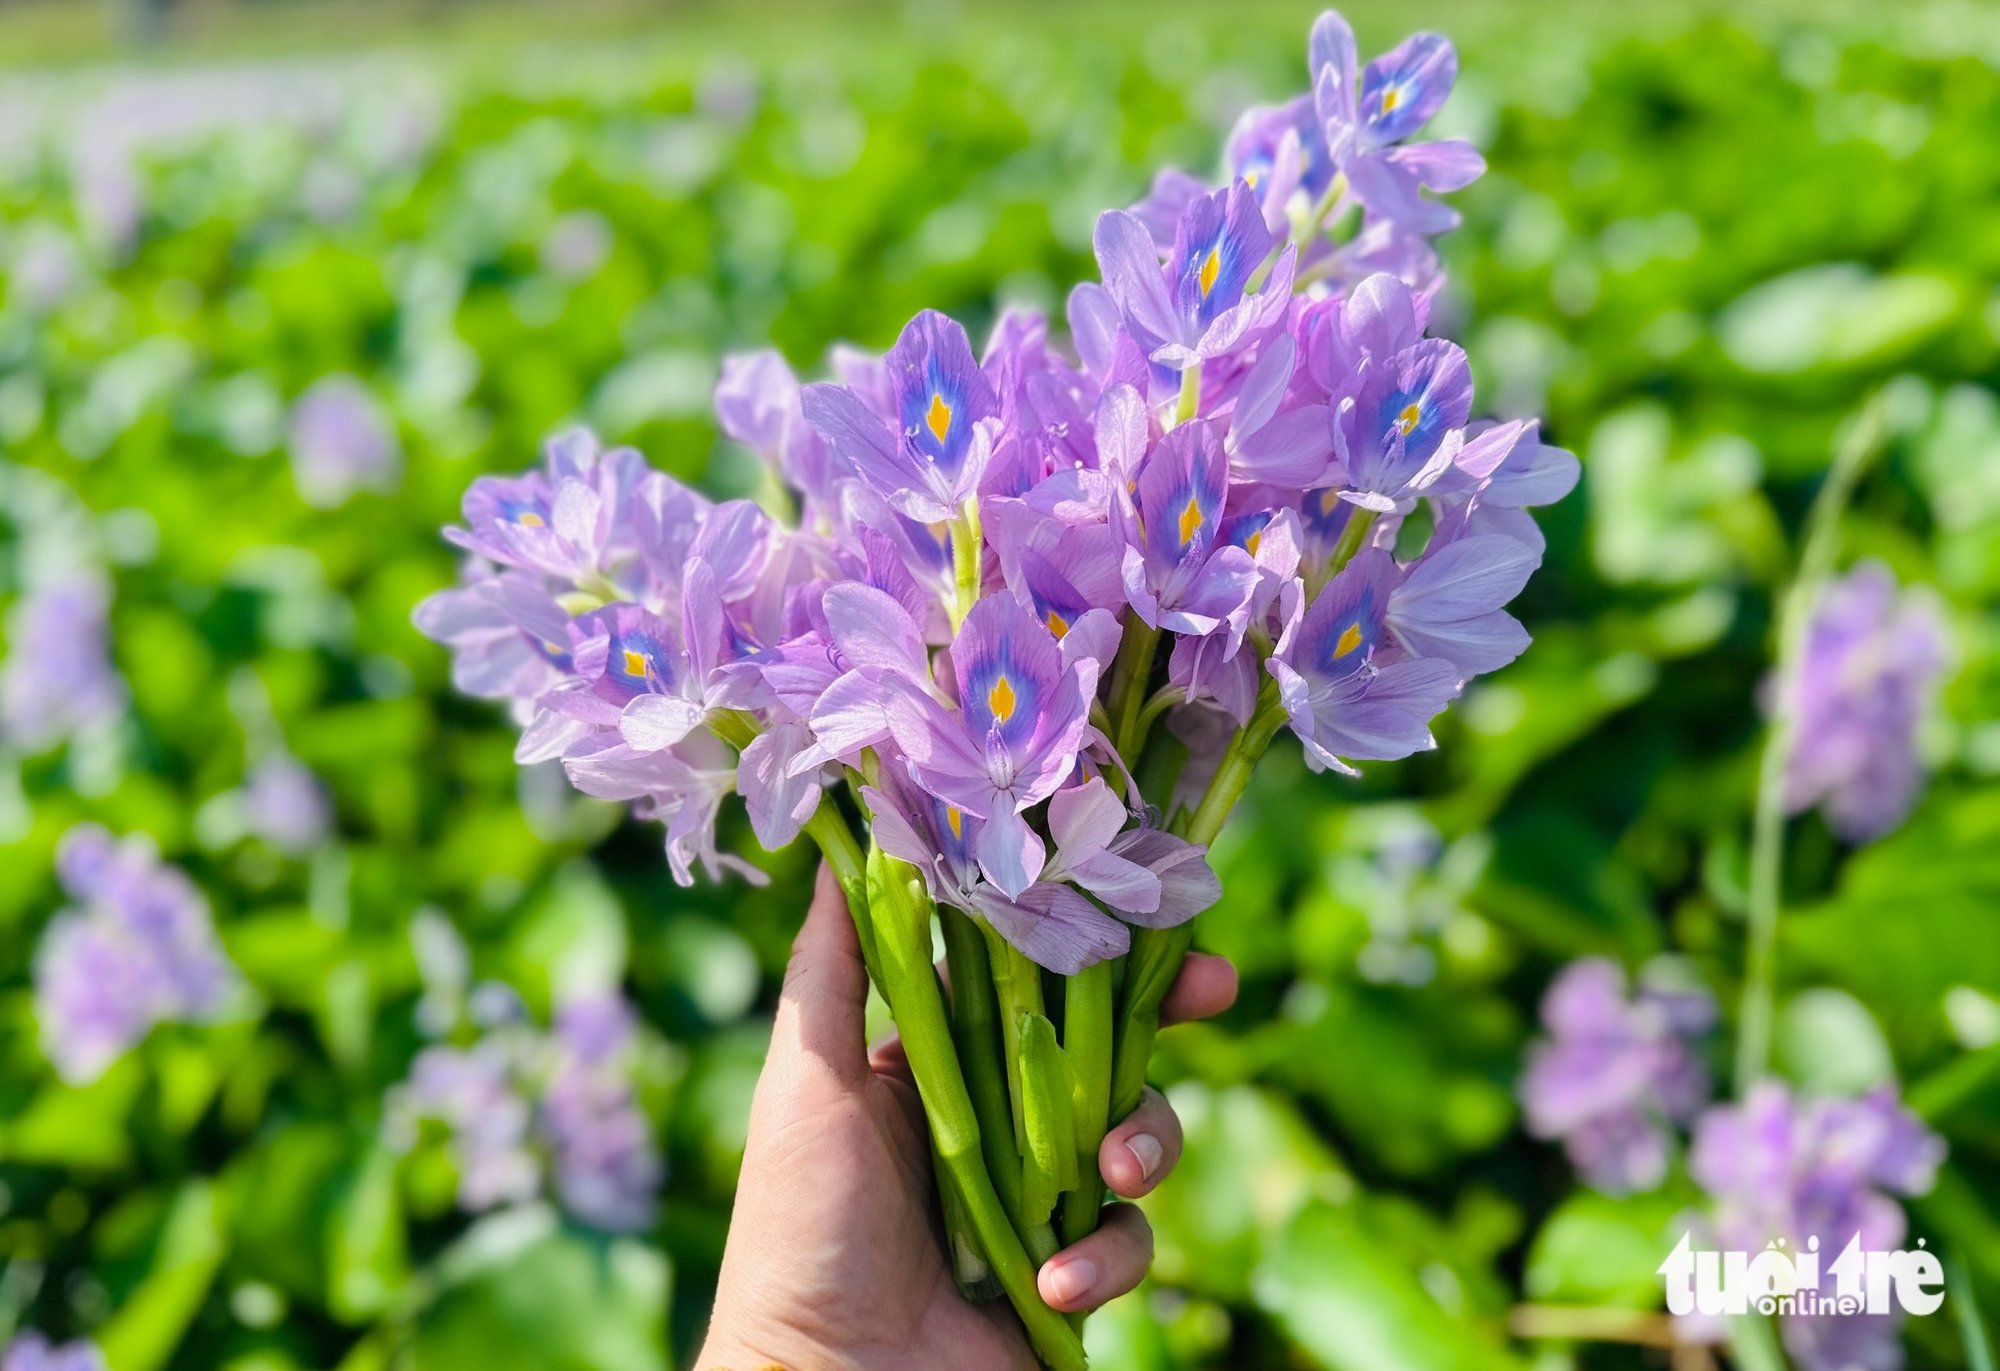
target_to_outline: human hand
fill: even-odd
[[[708,1336],[696,1365],[704,1371],[763,1371],[774,1364],[794,1371],[958,1367],[979,1371],[1036,1367],[1024,1331],[1005,1300],[973,1305],[960,1295],[944,1245],[923,1107],[901,1047],[894,1039],[870,1051],[865,1040],[866,974],[844,897],[824,866],[786,973],[768,1056],[755,1093],[739,1185]],[[1058,1311],[1089,1311],[1135,1287],[1152,1258],[1151,1227],[1134,1205],[1112,1204],[1095,1232],[1051,1258],[1038,1272],[1039,1293]],[[1164,1098],[1149,1088],[1136,1111],[1108,1131],[1099,1152],[1100,1171],[1111,1192],[1131,1200],[1150,1192],[1177,1162],[1183,1141],[1178,1121]],[[1236,998],[1236,972],[1224,958],[1193,954],[1162,1005],[1162,1024],[1218,1014]]]

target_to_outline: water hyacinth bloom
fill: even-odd
[[[592,995],[571,999],[558,1010],[551,1038],[552,1058],[541,1102],[541,1127],[549,1149],[554,1187],[565,1208],[588,1223],[610,1231],[633,1231],[651,1225],[664,1170],[649,1120],[636,1106],[630,1076],[636,1024],[628,1005],[617,995]]]
[[[1450,468],[1459,452],[1472,401],[1471,375],[1464,351],[1442,339],[1421,339],[1400,351],[1368,352],[1353,393],[1343,398],[1333,414],[1332,441],[1348,480],[1342,497],[1365,508],[1386,512],[1397,509],[1399,502],[1430,487]]]
[[[94,1343],[81,1340],[57,1345],[38,1332],[29,1330],[15,1337],[0,1354],[0,1371],[105,1371],[106,1365],[103,1356]]]
[[[434,1045],[417,1054],[408,1079],[392,1089],[384,1105],[391,1144],[405,1151],[415,1145],[426,1125],[443,1129],[458,1173],[458,1202],[467,1212],[478,1213],[503,1205],[526,1202],[540,1192],[541,1164],[531,1145],[532,1109],[518,1083],[513,1054],[507,1041],[492,1037],[467,1048]]]
[[[1011,897],[988,880],[975,853],[985,824],[957,806],[910,786],[892,784],[890,788],[864,787],[860,793],[872,816],[874,840],[884,852],[917,867],[934,899],[984,919],[996,932],[1042,967],[1066,975],[1125,952],[1131,939],[1127,928],[1065,882],[1034,880]]]
[[[1330,159],[1372,215],[1382,217],[1415,234],[1432,234],[1453,226],[1456,216],[1420,194],[1423,189],[1447,192],[1463,188],[1484,173],[1485,162],[1471,146],[1457,139],[1415,144],[1409,141],[1442,106],[1456,79],[1458,65],[1454,46],[1436,33],[1417,33],[1357,73],[1357,49],[1352,29],[1339,14],[1329,11],[1316,21],[1309,44],[1314,104]]]
[[[1218,538],[1227,491],[1228,461],[1218,427],[1210,421],[1197,420],[1178,427],[1157,443],[1138,465],[1121,566],[1124,589],[1133,612],[1150,626],[1198,636],[1208,634],[1245,607],[1256,589],[1258,574],[1253,554]]]
[[[1460,691],[1465,675],[1448,660],[1403,657],[1384,638],[1384,617],[1399,575],[1391,557],[1377,548],[1357,554],[1284,634],[1268,662],[1293,731],[1304,745],[1309,766],[1355,774],[1343,758],[1392,760],[1435,746],[1427,724]]]
[[[400,475],[402,458],[392,420],[364,383],[349,375],[330,375],[314,383],[295,403],[291,419],[290,450],[294,481],[302,498],[317,509],[337,508],[359,490],[394,491]]]
[[[1624,1193],[1654,1189],[1667,1178],[1676,1126],[1688,1124],[1709,1098],[1709,1076],[1693,1045],[1716,1021],[1716,1003],[1702,990],[1673,987],[1645,976],[1629,990],[1624,969],[1606,958],[1585,958],[1569,964],[1551,985],[1542,1002],[1541,1017],[1547,1037],[1531,1048],[1519,1091],[1529,1130],[1535,1137],[1561,1141],[1582,1178],[1602,1191]]]
[[[182,871],[162,863],[152,842],[139,834],[119,840],[97,825],[81,825],[64,836],[57,854],[57,876],[73,904],[50,920],[35,957],[36,1009],[44,1051],[66,1081],[90,1082],[159,1024],[214,1019],[237,983],[235,972],[217,940],[206,900]]]
[[[242,812],[246,830],[284,853],[296,856],[309,854],[325,841],[333,824],[331,800],[323,783],[309,768],[288,755],[276,754],[259,763],[246,780],[241,793]]]
[[[589,1224],[610,1231],[632,1231],[651,1224],[664,1171],[650,1122],[637,1105],[633,1087],[637,1020],[620,996],[607,992],[573,996],[559,1007],[552,1030],[545,1031],[514,1016],[483,1016],[494,1025],[470,1046],[431,1045],[417,1055],[407,1079],[391,1089],[385,1101],[385,1124],[390,1145],[407,1152],[432,1130],[440,1134],[458,1170],[458,1205],[472,1214],[532,1200],[549,1188],[567,1211]]]
[[[1777,1238],[1801,1252],[1816,1238],[1823,1272],[1855,1236],[1867,1251],[1893,1251],[1903,1246],[1908,1226],[1895,1195],[1920,1196],[1930,1190],[1946,1146],[1884,1088],[1857,1099],[1800,1097],[1778,1082],[1766,1081],[1755,1086],[1740,1104],[1716,1105],[1696,1124],[1690,1157],[1692,1175],[1711,1198],[1714,1238],[1720,1248],[1755,1253]],[[1785,1347],[1801,1371],[1845,1371],[1854,1367],[1890,1371],[1901,1364],[1897,1315],[1782,1316],[1781,1327]]]
[[[1796,669],[1794,740],[1785,775],[1786,804],[1793,813],[1818,805],[1837,834],[1850,842],[1863,843],[1892,830],[1908,815],[1921,791],[1924,769],[1917,747],[1918,733],[1950,656],[1944,624],[1933,602],[1917,591],[1900,592],[1890,571],[1871,561],[1826,586],[1812,616],[1804,654]]]
[[[638,453],[630,449],[602,450],[590,433],[572,429],[547,445],[544,469],[519,478],[481,477],[472,483],[462,504],[467,527],[446,529],[446,537],[468,551],[501,565],[579,581],[607,579],[631,550],[652,504],[642,498],[641,480],[664,481],[665,477],[651,477]],[[672,511],[679,523],[681,510]]]
[[[1226,189],[1191,201],[1180,216],[1169,261],[1162,267],[1151,233],[1138,217],[1127,211],[1106,211],[1098,221],[1093,240],[1104,284],[1129,329],[1155,363],[1182,372],[1258,339],[1281,321],[1290,300],[1296,250],[1287,246],[1260,292],[1247,296],[1246,289],[1275,244],[1255,195],[1246,183],[1238,182]]]
[[[81,575],[33,586],[12,608],[8,616],[5,659],[0,664],[0,735],[22,752],[37,753],[89,731],[109,726],[125,714],[126,690],[111,661],[108,619],[109,593],[100,578]]]
[[[948,521],[978,489],[998,434],[999,399],[975,360],[963,326],[934,311],[923,311],[905,328],[885,360],[886,409],[871,408],[852,387],[822,383],[806,387],[800,400],[805,418],[872,489],[905,516],[926,524]]]
[[[1054,792],[1074,764],[1088,724],[1088,706],[1096,687],[1098,663],[1090,659],[1065,665],[1060,647],[1048,627],[1009,595],[982,598],[967,617],[950,651],[958,693],[956,712],[945,708],[916,681],[893,678],[887,704],[888,724],[916,785],[940,800],[984,821],[975,850],[982,872],[1005,896],[1018,899],[1041,873],[1047,847],[1022,814]]]

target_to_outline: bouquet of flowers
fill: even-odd
[[[1101,215],[1093,238],[1102,277],[1070,294],[1066,349],[1037,314],[1004,312],[979,355],[961,325],[933,311],[916,316],[884,357],[838,351],[832,381],[802,387],[775,353],[729,360],[715,398],[722,428],[770,464],[766,498],[717,503],[578,431],[552,441],[541,471],[474,481],[451,539],[470,553],[466,581],[418,608],[419,627],[453,647],[463,690],[516,703],[522,763],[559,758],[576,787],[662,821],[674,876],[752,867],[717,850],[716,815],[733,791],[768,849],[809,834],[841,880],[871,975],[898,1023],[932,1128],[941,1201],[962,1283],[1010,1298],[1045,1363],[1081,1367],[1079,1335],[1036,1294],[1035,1265],[1098,1220],[1098,1141],[1138,1101],[1163,998],[1191,941],[1190,921],[1222,896],[1206,854],[1275,736],[1292,732],[1316,771],[1430,748],[1429,722],[1476,676],[1518,656],[1528,636],[1504,608],[1541,560],[1542,540],[1523,508],[1561,498],[1578,476],[1574,457],[1541,442],[1535,422],[1475,422],[1466,354],[1425,331],[1441,281],[1432,242],[1457,216],[1425,194],[1464,187],[1484,166],[1465,142],[1416,140],[1457,74],[1451,44],[1425,33],[1361,67],[1349,25],[1329,12],[1311,30],[1309,95],[1246,113],[1228,141],[1226,185],[1166,171],[1141,204]],[[933,920],[941,924],[951,994],[933,969]]]

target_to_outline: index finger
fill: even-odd
[[[1175,981],[1161,1003],[1159,1023],[1163,1026],[1211,1017],[1228,1009],[1235,1001],[1238,991],[1238,975],[1233,965],[1224,957],[1191,951],[1185,959]]]

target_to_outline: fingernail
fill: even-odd
[[[1139,1166],[1142,1179],[1150,1180],[1162,1161],[1163,1149],[1159,1141],[1151,1135],[1142,1133],[1129,1137],[1125,1145]]]
[[[1093,1261],[1079,1256],[1049,1269],[1048,1277],[1055,1303],[1066,1306],[1078,1303],[1087,1297],[1097,1278],[1097,1273]]]

